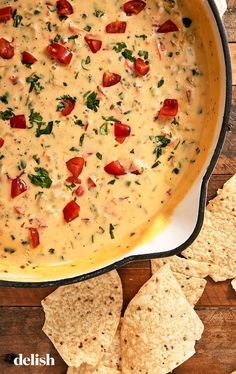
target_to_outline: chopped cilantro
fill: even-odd
[[[95,92],[91,92],[90,94],[90,90],[86,96],[86,104],[87,108],[91,109],[92,110],[95,112],[99,111],[98,110],[99,104],[100,106],[100,102],[97,98],[97,93]]]
[[[101,153],[97,152],[96,155],[96,157],[100,160],[102,160],[103,157]]]
[[[58,43],[56,42],[60,41],[61,37],[61,35],[57,34],[52,41],[52,43]]]
[[[0,101],[5,104],[8,104],[9,93],[7,92],[1,96],[0,97]]]
[[[100,10],[95,10],[93,14],[95,17],[100,18],[104,15],[104,12]]]
[[[149,54],[148,51],[146,51],[140,50],[138,53],[139,56],[144,58],[145,60],[148,59]]]
[[[110,223],[109,228],[109,232],[111,239],[115,239],[114,232],[115,226],[114,228],[113,224]]]
[[[86,59],[82,59],[81,64],[81,65],[84,70],[90,70],[85,67],[85,65],[87,65],[91,63],[91,60],[90,56],[86,56],[88,57]]]
[[[164,79],[163,78],[158,81],[157,86],[158,88],[162,87],[164,83]]]
[[[52,181],[49,176],[48,172],[43,168],[36,167],[35,169],[36,175],[30,174],[28,174],[28,176],[32,184],[39,186],[43,188],[50,188],[52,183]]]
[[[40,137],[42,135],[48,135],[52,133],[53,127],[53,121],[49,121],[51,122],[48,122],[47,126],[43,128],[42,127],[43,123],[38,125],[38,127],[36,131],[36,137]]]
[[[84,27],[84,30],[88,32],[90,32],[92,28],[92,27],[88,25]]]
[[[23,18],[22,16],[17,14],[17,10],[16,9],[13,13],[13,27],[17,28],[20,24],[21,26],[21,22]]]
[[[127,59],[131,61],[131,62],[135,62],[135,58],[132,54],[134,53],[130,50],[126,49],[122,52],[122,56]]]
[[[141,35],[135,35],[136,38],[140,38],[144,40],[148,39],[147,38],[147,35],[143,34]]]
[[[13,109],[11,108],[6,108],[8,109],[2,112],[1,110],[0,115],[0,119],[5,120],[9,120],[14,114]]]
[[[81,147],[82,146],[85,138],[85,134],[82,134],[80,137],[79,143]]]
[[[100,126],[99,131],[101,135],[108,135],[108,125],[109,124],[105,123],[104,124]]]
[[[43,78],[39,76],[38,75],[34,73],[32,74],[28,77],[26,78],[26,82],[30,84],[29,93],[33,91],[33,90],[37,93],[39,93],[44,87],[40,84],[39,80]]]
[[[118,53],[122,51],[122,49],[126,48],[126,43],[122,42],[120,42],[116,43],[117,44],[113,47],[113,51],[114,50]]]
[[[68,40],[74,40],[78,38],[78,35],[76,34],[74,35],[72,35],[68,37]]]

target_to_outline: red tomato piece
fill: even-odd
[[[140,13],[146,6],[146,3],[144,1],[138,0],[133,0],[126,2],[123,6],[124,12],[125,12],[127,16],[136,15]]]
[[[122,21],[116,21],[111,23],[106,26],[106,32],[109,33],[125,33],[126,29],[127,23]]]
[[[58,43],[52,43],[54,44],[50,44],[46,49],[48,54],[52,57],[56,59],[61,63],[67,65],[69,65],[73,56],[72,52],[70,52],[67,48],[62,45]]]
[[[12,7],[4,7],[6,8],[1,8],[0,11],[0,22],[6,22],[12,18]]]
[[[111,73],[107,71],[107,72],[104,73],[103,78],[103,87],[109,87],[115,85],[120,82],[121,78],[121,76],[119,74]]]
[[[162,116],[168,116],[173,117],[177,115],[178,111],[178,101],[175,99],[165,99],[162,108],[160,110],[159,114]]]
[[[25,115],[15,115],[10,118],[10,124],[11,128],[24,129],[26,128],[26,120]]]
[[[149,64],[144,61],[143,59],[139,58],[138,57],[135,61],[135,69],[136,73],[140,76],[144,76],[149,72],[150,68]]]
[[[63,102],[65,106],[65,107],[61,112],[62,115],[65,116],[69,115],[73,110],[75,107],[75,101],[73,100],[64,100]]]
[[[101,49],[102,45],[102,41],[85,36],[85,38],[84,38],[90,49],[93,53],[95,53],[99,51]]]
[[[33,55],[26,51],[25,50],[22,54],[21,62],[25,64],[31,64],[29,65],[33,64],[38,61]]]
[[[67,183],[72,184],[80,184],[81,182],[81,180],[72,176],[69,176],[66,180]]]
[[[124,168],[120,163],[119,161],[112,161],[112,162],[105,166],[104,169],[107,173],[116,176],[125,175],[126,173]]]
[[[73,200],[67,204],[63,210],[64,218],[67,223],[71,222],[72,221],[78,217],[79,215],[80,210],[80,206]]]
[[[60,16],[64,16],[66,17],[72,14],[73,14],[73,8],[71,4],[66,0],[58,0],[56,6],[57,4],[57,14]]]
[[[131,132],[131,127],[125,124],[119,123],[120,122],[115,122],[114,127],[114,134],[116,139],[118,143],[122,144],[124,142],[125,138],[129,136]]]
[[[11,185],[11,197],[14,198],[26,191],[28,188],[26,183],[20,177],[16,177],[18,178],[13,179]]]
[[[0,149],[4,144],[4,139],[0,137]]]
[[[115,138],[116,140],[119,144],[123,144],[126,138],[124,137],[117,137]]]
[[[4,59],[11,59],[14,55],[14,49],[10,42],[3,38],[0,38],[0,57],[2,57]]]
[[[84,158],[80,157],[75,157],[66,162],[66,164],[68,169],[72,174],[74,178],[78,178],[78,177],[81,173],[83,169],[84,165]]]
[[[167,33],[172,32],[179,31],[179,30],[176,24],[170,20],[167,20],[166,22],[161,25],[160,26],[157,31],[157,32],[162,33]]]
[[[39,246],[40,242],[38,230],[35,228],[29,228],[29,233],[31,245],[34,249],[35,248]]]
[[[95,182],[89,177],[87,181],[88,183],[89,188],[95,188],[97,186]]]
[[[75,191],[75,193],[78,197],[82,196],[85,192],[85,188],[84,190],[83,186],[79,186]]]

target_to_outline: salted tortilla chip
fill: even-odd
[[[157,272],[152,277],[139,291],[127,307],[124,317],[121,330],[122,366],[122,374],[136,373],[151,374],[155,373],[162,374],[170,372],[190,357],[195,353],[195,341],[200,339],[204,328],[202,323],[198,316],[188,302],[181,288],[169,267],[169,265],[165,265]]]
[[[209,275],[216,281],[222,280],[222,276],[226,279],[234,278],[236,275],[236,196],[236,174],[229,181],[225,183],[223,189],[218,191],[218,195],[207,205],[204,223],[201,231],[199,235],[192,245],[185,250],[182,254],[187,258],[202,262],[206,262],[213,265],[217,265],[220,270],[220,277],[218,272],[214,273],[212,271]]]
[[[114,338],[111,345],[108,350],[104,355],[99,363],[97,368],[96,369],[90,365],[86,364],[82,364],[79,368],[69,368],[67,372],[67,374],[91,374],[99,372],[95,370],[104,370],[104,367],[107,368],[114,370],[114,374],[116,372],[120,372],[121,370],[121,349],[120,334],[122,319],[121,320],[117,330]]]
[[[60,287],[41,302],[45,313],[45,321],[43,330],[52,342],[59,353],[68,366],[78,367],[85,362],[95,368],[103,355],[110,347],[115,335],[120,319],[123,298],[121,281],[116,271],[112,271],[98,277],[72,285]]]
[[[235,291],[236,291],[236,279],[233,279],[231,283],[232,286]]]
[[[152,275],[153,274],[166,264],[169,264],[172,271],[174,275],[181,287],[188,301],[192,306],[196,305],[202,294],[206,285],[206,280],[200,277],[196,276],[192,276],[191,273],[200,275],[198,276],[206,275],[203,271],[195,265],[191,267],[191,264],[187,264],[192,261],[190,260],[183,259],[176,256],[168,257],[169,258],[151,260]]]

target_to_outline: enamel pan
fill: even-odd
[[[203,222],[207,187],[207,183],[219,156],[225,137],[231,104],[232,93],[231,88],[232,84],[231,75],[231,65],[227,39],[225,29],[217,8],[213,0],[206,1],[206,10],[209,14],[212,23],[216,32],[216,36],[217,46],[221,54],[221,64],[225,82],[224,92],[225,91],[224,102],[222,106],[224,110],[222,116],[221,126],[218,130],[217,140],[211,154],[211,159],[207,160],[207,165],[198,179],[174,212],[171,224],[159,235],[153,239],[153,242],[139,246],[133,250],[129,256],[125,257],[120,260],[102,268],[92,272],[71,278],[61,279],[53,281],[39,282],[24,282],[0,281],[0,286],[15,287],[47,287],[64,285],[81,281],[93,277],[97,276],[126,264],[131,261],[165,257],[178,254],[186,248],[195,240],[199,233]],[[161,251],[157,253],[155,248],[161,248]]]

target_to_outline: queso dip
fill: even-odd
[[[206,38],[209,48],[207,52],[190,9],[185,7],[185,2],[172,0],[124,1],[120,0],[86,1],[40,1],[1,1],[0,18],[0,84],[1,88],[0,105],[0,252],[1,272],[7,278],[9,264],[17,271],[32,274],[45,266],[45,274],[50,278],[49,272],[66,264],[72,268],[93,266],[106,256],[111,257],[130,250],[157,217],[169,217],[171,210],[181,199],[193,182],[206,156],[210,138],[202,137],[213,132],[209,117],[209,107],[214,113],[214,98],[209,97],[210,78],[207,53],[214,57],[210,30]]]

